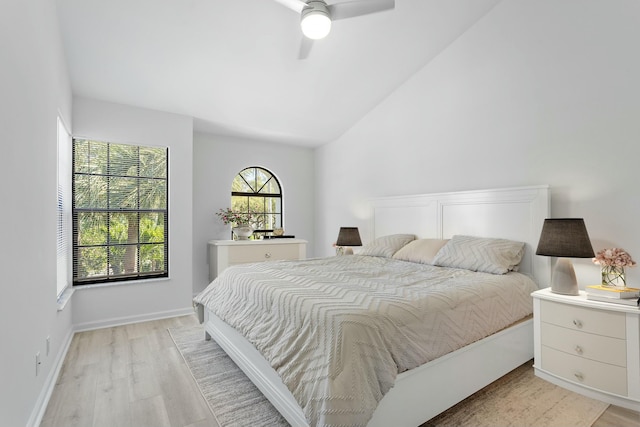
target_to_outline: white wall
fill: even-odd
[[[83,137],[112,142],[169,147],[169,278],[139,282],[131,282],[115,285],[91,287],[77,287],[73,297],[73,321],[77,329],[93,328],[108,324],[190,313],[192,309],[192,252],[192,169],[193,149],[192,145],[193,125],[190,117],[81,98],[74,98],[73,113],[74,120],[73,136]]]
[[[34,422],[37,417],[38,402],[44,402],[46,384],[55,381],[53,368],[71,334],[71,309],[57,313],[56,294],[56,176],[57,117],[58,111],[68,124],[71,120],[71,92],[59,34],[54,2],[47,0],[3,1],[0,14],[0,141],[2,147],[2,166],[0,170],[2,209],[0,215],[3,228],[0,262],[2,273],[0,307],[0,404],[0,426],[23,426]],[[40,373],[36,378],[35,353],[40,351],[42,363]],[[51,336],[51,352],[46,356],[45,341],[47,336]]]
[[[323,208],[318,222],[316,254],[329,256],[338,226],[349,223],[364,228],[363,238],[369,237],[364,202],[368,197],[542,184],[551,185],[553,217],[584,217],[595,250],[613,246],[625,248],[640,262],[640,199],[638,165],[640,154],[640,56],[636,54],[640,40],[640,2],[633,0],[542,0],[508,0],[499,5],[338,140],[317,150],[317,205]],[[574,260],[581,285],[598,282],[598,268],[588,260]],[[627,269],[631,284],[640,286],[640,270]]]
[[[309,242],[307,256],[313,256],[315,210],[314,205],[314,153],[313,149],[202,133],[195,133],[194,138],[193,187],[193,255],[194,293],[201,291],[208,283],[207,242],[213,239],[230,239],[230,226],[224,226],[215,215],[218,210],[230,206],[230,194],[232,181],[242,169],[252,166],[262,166],[275,174],[282,186],[283,194],[284,226],[286,234],[292,234]]]

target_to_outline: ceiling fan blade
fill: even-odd
[[[298,13],[301,13],[304,7],[308,6],[307,5],[304,1],[300,0],[274,0],[278,3]]]
[[[332,20],[342,19],[360,16],[368,14],[375,13],[387,10],[394,9],[395,5],[395,0],[355,0],[353,1],[333,4],[326,6],[329,10]]]
[[[303,36],[301,40],[299,53],[298,58],[300,60],[306,59],[308,56],[310,51],[313,46],[313,40]]]

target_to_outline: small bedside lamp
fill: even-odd
[[[552,274],[551,291],[558,294],[579,295],[577,280],[573,266],[569,258],[591,258],[595,256],[583,219],[579,218],[561,218],[559,219],[545,219],[536,254],[546,256],[558,257]]]
[[[356,246],[362,246],[362,245],[358,229],[357,227],[340,227],[339,233],[336,244],[337,250],[338,255],[352,255],[353,251],[351,247]]]

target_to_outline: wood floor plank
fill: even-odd
[[[154,396],[160,395],[162,392],[156,377],[153,367],[150,363],[130,363],[128,366],[129,399],[131,403],[135,402],[139,400],[144,400]]]
[[[94,412],[93,427],[111,427],[115,426],[122,427],[135,427],[132,423],[130,406],[129,401],[129,386],[127,378],[107,378],[98,383],[97,387]]]
[[[640,413],[632,410],[613,405],[610,405],[600,418],[594,423],[592,427],[619,427],[623,426],[628,427],[640,427]]]
[[[80,418],[73,416],[71,417],[65,417],[53,419],[43,419],[39,427],[84,427],[91,426],[93,421],[93,416],[89,416]]]
[[[206,417],[210,412],[204,399],[201,395],[194,381],[186,364],[178,364],[169,369],[165,369],[157,368],[155,371],[158,377],[167,412],[172,425],[177,425],[182,426],[191,424]]]
[[[63,383],[56,385],[44,415],[42,419],[65,420],[89,420],[93,419],[94,404],[96,394],[97,378],[97,374],[87,374],[69,378]],[[66,425],[62,423],[59,425]]]
[[[131,362],[129,345],[128,340],[117,339],[115,333],[111,335],[112,339],[106,344],[102,345],[100,352],[99,364],[101,373],[107,373],[109,379],[122,378],[127,378],[128,371],[128,367]]]
[[[147,399],[139,400],[131,404],[131,411],[132,425],[139,427],[171,427],[171,426],[165,406],[163,396],[157,395]]]
[[[151,349],[149,348],[148,337],[144,336],[129,339],[129,358],[131,364],[144,364],[153,359]]]
[[[214,419],[208,418],[200,420],[196,422],[184,427],[219,427],[218,423]]]

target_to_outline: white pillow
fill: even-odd
[[[442,247],[433,260],[433,264],[439,266],[458,268],[495,274],[504,274],[515,269],[519,264],[524,254],[525,243],[505,239],[485,238],[456,235],[446,244]]]
[[[401,248],[411,241],[415,240],[415,235],[409,234],[396,234],[379,237],[372,242],[363,246],[357,255],[362,255],[384,257],[390,258]]]
[[[450,239],[418,239],[408,243],[396,252],[393,256],[394,259],[425,264],[433,264],[433,260],[438,252]]]

